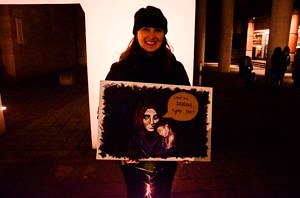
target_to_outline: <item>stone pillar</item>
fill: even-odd
[[[12,31],[13,29],[12,24],[13,26],[13,21],[11,21],[9,5],[1,5],[0,8],[0,44],[1,48],[0,55],[2,59],[1,61],[4,70],[5,70],[4,74],[2,74],[5,78],[11,80],[11,81],[15,81],[17,77],[14,48],[14,40],[13,35],[14,35]]]
[[[6,131],[5,126],[4,116],[3,111],[1,99],[1,94],[0,97],[0,135],[4,133]]]
[[[196,10],[195,31],[195,40],[194,61],[194,74],[193,85],[197,86],[201,84],[202,67],[203,67],[205,60],[205,47],[206,27],[206,18],[207,0],[198,0],[200,1],[196,1]]]
[[[288,45],[289,39],[290,26],[294,0],[272,0],[272,9],[271,14],[270,31],[269,44],[268,49],[266,69],[265,74],[266,72],[266,76],[268,76],[271,65],[271,58],[274,48],[279,47],[283,48]]]
[[[253,46],[254,30],[254,22],[251,18],[248,22],[247,35],[246,51],[246,56],[248,56],[252,57]]]
[[[226,72],[226,73],[230,72],[231,56],[232,50],[232,46],[233,26],[234,6],[234,0],[223,0],[222,2],[221,15],[221,19],[220,42],[218,68],[220,72]]]
[[[295,51],[296,51],[298,36],[299,19],[299,11],[294,11],[292,15],[290,27],[289,44],[288,42],[289,49],[290,47],[291,60],[293,63],[294,57]]]

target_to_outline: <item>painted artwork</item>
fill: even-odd
[[[128,159],[134,160],[181,161],[181,160],[200,161],[211,161],[211,155],[212,98],[212,88],[208,87],[159,84],[128,82],[122,81],[100,81],[100,102],[98,112],[98,124],[99,128],[98,137],[99,145],[97,151],[97,159],[118,160]]]

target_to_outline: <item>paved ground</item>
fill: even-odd
[[[259,76],[255,85],[250,88],[243,87],[234,71],[228,74],[220,74],[212,69],[205,69],[203,76],[203,85],[214,87],[213,104],[212,162],[193,163],[179,167],[174,181],[173,198],[199,198],[288,198],[299,197],[300,190],[299,181],[298,161],[300,122],[300,91],[292,88],[288,74],[284,86],[277,89],[270,89],[265,83],[263,77]],[[91,149],[87,84],[84,75],[77,74],[77,82],[71,86],[60,86],[56,78],[38,79],[16,85],[6,85],[1,88],[2,103],[6,106],[5,117],[7,132],[0,137],[0,197],[121,197],[125,197],[125,186],[117,162],[95,160],[95,150]]]

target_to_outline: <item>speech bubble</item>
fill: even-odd
[[[199,105],[197,100],[195,96],[189,93],[185,92],[178,92],[170,97],[168,101],[168,109],[167,113],[162,117],[167,118],[173,118],[174,120],[181,121],[188,121],[193,119],[197,114]]]

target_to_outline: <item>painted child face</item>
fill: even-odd
[[[154,131],[155,124],[159,121],[159,118],[157,113],[155,109],[151,108],[149,109],[147,109],[144,114],[143,118],[143,122],[144,126],[147,131],[152,132]]]
[[[143,27],[137,31],[137,38],[138,42],[142,49],[143,49],[147,52],[152,53],[158,50],[161,46],[163,42],[164,36],[165,35],[162,29],[158,28],[148,27]]]
[[[169,128],[168,124],[167,124],[157,127],[157,131],[159,134],[160,135],[164,137],[167,137],[169,133],[170,128]]]

